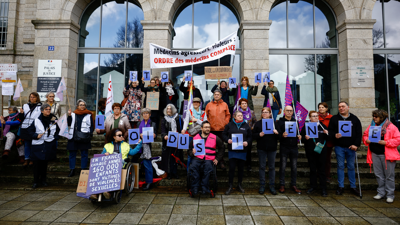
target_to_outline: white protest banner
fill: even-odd
[[[111,75],[110,73],[109,81],[107,97],[105,113],[105,114],[107,117],[109,113],[112,113],[112,105],[114,104],[113,93],[112,84]]]
[[[198,64],[215,60],[227,55],[235,55],[237,36],[235,32],[209,46],[198,50],[190,51],[183,50],[181,51],[177,50],[173,50],[151,43],[150,44],[150,58],[151,68],[169,68],[186,66],[191,65]]]

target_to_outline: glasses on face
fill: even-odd
[[[116,111],[120,111],[120,108],[117,108],[117,107],[112,110]]]
[[[80,104],[79,106],[86,106],[84,104]]]
[[[208,126],[204,126],[206,127],[203,127],[203,129],[210,129],[212,127]]]
[[[373,116],[373,118],[378,118],[378,116]]]
[[[53,98],[56,96],[49,96],[47,97]]]
[[[153,81],[149,83],[154,84],[156,83]]]
[[[285,112],[293,112],[293,110],[285,110]]]
[[[117,137],[122,137],[124,135],[120,134],[118,135],[114,135]]]
[[[171,84],[171,82],[166,82],[166,84]]]
[[[320,116],[317,115],[314,115],[312,116],[311,117],[315,118]]]
[[[43,110],[45,111],[50,111],[51,109],[50,108],[46,108],[46,109]]]
[[[271,113],[268,111],[266,111],[261,113],[266,114]]]

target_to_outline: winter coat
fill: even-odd
[[[247,98],[248,102],[248,107],[252,110],[254,110],[254,107],[252,99],[252,95],[255,96],[257,95],[258,90],[258,86],[254,86],[250,85],[246,87],[248,88],[248,94]],[[233,96],[237,97],[238,88],[233,88],[235,89],[232,89]],[[240,88],[242,88],[241,86]]]
[[[387,160],[394,161],[398,161],[400,160],[400,156],[399,152],[397,148],[400,144],[400,133],[397,127],[391,123],[387,128],[386,133],[384,136],[384,141],[386,142],[385,149],[385,159]],[[370,149],[369,144],[366,143],[367,138],[368,140],[370,125],[366,130],[363,135],[363,140],[364,144],[368,147],[367,158],[367,163],[371,166],[372,162],[373,163],[371,150]]]
[[[127,115],[121,113],[120,115],[118,127],[117,128],[123,133],[125,141],[126,140],[128,140],[128,130],[131,129],[131,126],[128,119]],[[108,132],[116,127],[114,127],[114,114],[112,114],[108,116],[105,121],[104,124],[105,129],[101,129],[99,134],[109,133]]]
[[[161,130],[162,146],[162,150],[164,151],[168,148],[170,148],[171,147],[167,147],[167,140],[164,139],[165,136],[168,136],[169,131],[171,131],[171,123],[168,123],[164,117],[161,122]],[[180,116],[178,115],[175,119],[175,120],[177,127],[177,131],[175,132],[181,133],[184,123]],[[172,149],[176,149],[174,148],[172,148]]]
[[[329,128],[328,126],[329,134],[330,138],[332,139],[335,146],[338,146],[346,148],[351,147],[349,146],[354,145],[358,147],[361,145],[362,135],[362,128],[360,120],[353,114],[349,113],[349,117],[345,119],[343,119],[341,115],[338,113],[338,114],[334,116],[330,119]],[[339,121],[351,121],[352,123],[352,132],[351,130],[352,137],[342,137],[338,139],[334,136],[339,132]]]
[[[266,134],[265,133],[263,137],[260,137],[260,133],[262,132],[262,120],[260,120],[255,123],[253,130],[253,140],[257,140],[257,148],[258,150],[271,151],[276,151],[279,138],[279,135],[281,132],[276,120],[275,124],[275,128],[278,132],[279,134]]]
[[[223,140],[224,142],[228,143],[228,152],[229,158],[236,158],[244,160],[246,160],[246,154],[247,150],[245,149],[249,146],[246,147],[245,146],[243,150],[232,150],[232,144],[229,144],[227,140],[232,139],[232,134],[243,134],[243,142],[251,143],[252,141],[252,132],[250,127],[246,122],[242,123],[240,127],[238,128],[235,122],[231,121],[226,125],[224,130],[222,134]]]
[[[278,102],[274,101],[273,102],[272,106],[271,104],[271,109],[277,110],[282,109],[282,106],[279,91],[276,92],[274,92],[274,96],[277,101]],[[262,89],[261,94],[265,96],[263,107],[266,107],[269,99],[269,95],[270,93],[266,90],[266,86],[264,85]]]
[[[291,120],[287,120],[285,117],[281,117],[277,122],[278,128],[279,128],[281,132],[279,133],[280,143],[281,148],[282,146],[290,148],[294,148],[293,147],[297,148],[298,139],[297,137],[298,133],[296,130],[296,137],[283,137],[283,133],[286,131],[285,126],[285,122],[287,121],[291,121],[295,122],[296,121],[292,116]],[[297,127],[299,127],[299,126],[297,122]]]
[[[52,114],[56,115],[59,119],[61,115],[61,107],[60,103],[58,103],[54,101],[53,105],[51,105],[51,113]],[[41,103],[44,104],[48,104],[50,105],[46,100],[45,102]]]
[[[326,144],[328,139],[328,135],[324,133],[322,127],[326,130],[327,130],[327,127],[323,124],[321,124],[317,126],[318,132],[318,138],[310,138],[307,141],[305,137],[306,135],[306,128],[304,127],[301,132],[302,140],[303,144],[304,142],[305,150],[312,151],[315,149],[316,143],[320,142],[318,143],[324,144],[325,142],[324,148],[325,150],[327,146]],[[315,139],[315,141],[313,140]]]
[[[230,106],[229,97],[229,96],[234,94],[233,93],[231,90],[226,90],[222,95],[222,99],[228,106],[228,107]],[[218,85],[215,85],[211,90],[212,93],[214,93],[214,92],[218,87],[219,89]]]
[[[83,150],[87,150],[92,148],[91,143],[91,141],[87,142],[75,142],[73,138],[69,139],[67,145],[67,150],[72,151]],[[77,130],[81,130],[81,129],[83,118],[88,114],[80,115],[75,114]],[[94,120],[90,119],[90,125],[89,130],[90,128],[90,133],[92,134],[94,130],[94,126],[93,121]],[[72,116],[68,116],[67,120],[69,128],[70,126],[71,128],[72,120]]]
[[[171,96],[169,96],[167,92],[165,87],[160,87],[160,109],[164,109],[168,104],[173,104],[177,109],[178,107],[177,102],[179,98],[179,96],[177,91],[173,86],[172,88],[175,94]]]
[[[324,126],[328,128],[329,126],[330,121],[332,117],[331,113],[330,115],[328,112],[325,118],[322,118],[320,115],[319,118],[320,124],[321,122]],[[334,145],[333,146],[333,141],[330,139],[328,139],[326,145],[328,147],[333,147]]]
[[[205,111],[207,116],[207,119],[210,123],[211,127],[211,131],[223,131],[225,127],[229,122],[230,118],[230,114],[228,105],[221,99],[218,101],[214,100],[207,104]]]

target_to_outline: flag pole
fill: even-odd
[[[295,116],[297,131],[300,136],[299,125],[298,127],[299,124],[298,123],[296,111],[295,107],[294,100],[292,101],[293,107],[293,108]],[[300,147],[302,145],[301,140],[300,138],[299,143],[300,141]]]
[[[67,99],[69,107],[70,111],[71,109],[71,108],[68,95],[68,90],[66,90]]]

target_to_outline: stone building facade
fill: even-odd
[[[78,52],[81,18],[89,4],[95,0],[8,0],[8,22],[6,47],[0,50],[0,63],[18,63],[18,76],[21,80],[26,94],[37,89],[37,84],[38,59],[57,59],[62,60],[62,75],[67,82],[69,100],[72,104],[77,98],[76,88],[69,88],[77,86],[78,66]],[[337,32],[338,72],[338,79],[331,81],[337,83],[338,88],[335,94],[338,99],[350,102],[351,112],[360,117],[364,127],[371,122],[371,111],[376,108],[375,104],[373,49],[373,27],[376,21],[371,16],[376,0],[323,0],[332,9],[336,22],[335,27]],[[270,12],[276,1],[272,0],[228,0],[238,14],[239,22],[240,48],[241,52],[240,61],[240,76],[249,76],[251,84],[254,84],[254,73],[260,71],[270,71],[270,52],[269,39],[271,35],[270,28],[274,22],[270,18]],[[171,49],[175,16],[178,9],[187,0],[137,0],[136,4],[143,10],[144,19],[140,21],[144,30],[143,43],[143,53],[142,68],[150,68],[149,43],[154,43]],[[369,85],[362,87],[356,87],[352,84],[358,79],[353,70],[356,66],[365,66],[369,75]],[[265,97],[259,94],[254,100],[258,116]],[[55,51],[48,51],[48,46],[55,46]],[[67,98],[62,103],[65,111],[67,104]],[[159,74],[161,70],[153,70],[153,75]],[[24,94],[23,101],[27,102],[27,96]],[[285,93],[281,93],[283,103]],[[5,98],[3,105],[8,104]],[[290,3],[299,2],[290,0]]]

